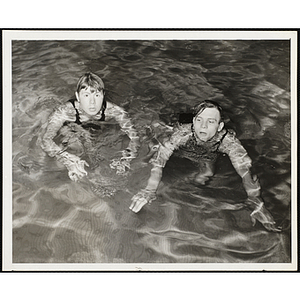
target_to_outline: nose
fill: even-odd
[[[207,121],[203,121],[201,125],[202,128],[207,128]]]
[[[95,97],[93,96],[90,97],[90,102],[91,104],[95,104]]]

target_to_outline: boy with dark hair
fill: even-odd
[[[261,222],[267,230],[280,231],[275,226],[273,218],[264,206],[263,201],[260,196],[260,185],[257,179],[252,178],[250,170],[252,162],[246,151],[237,138],[235,132],[225,128],[222,115],[222,109],[216,102],[206,100],[198,105],[192,124],[186,124],[180,125],[173,129],[171,137],[160,143],[155,156],[151,160],[152,165],[151,174],[146,187],[139,192],[133,197],[130,207],[132,211],[137,213],[144,205],[156,199],[156,192],[162,176],[162,171],[166,163],[175,150],[180,151],[180,155],[201,164],[201,171],[193,176],[196,183],[203,184],[214,174],[214,163],[217,158],[218,152],[228,154],[233,166],[242,179],[243,185],[248,196],[247,202],[253,210],[250,216],[254,224],[256,220]]]
[[[68,174],[71,180],[77,181],[88,174],[83,167],[88,166],[86,161],[80,159],[77,155],[67,152],[67,148],[55,143],[54,140],[59,130],[67,123],[75,123],[79,125],[83,125],[93,121],[105,121],[106,119],[115,118],[123,131],[127,134],[130,139],[128,147],[122,152],[122,156],[120,160],[114,159],[111,164],[111,168],[117,169],[118,174],[124,173],[126,169],[130,167],[130,161],[136,157],[139,144],[139,140],[138,135],[129,118],[125,110],[117,105],[105,100],[105,96],[104,83],[100,77],[90,72],[81,76],[78,82],[75,94],[77,98],[68,101],[56,108],[54,112],[50,115],[46,129],[41,142],[42,149],[47,152],[49,156],[54,157],[68,168]]]

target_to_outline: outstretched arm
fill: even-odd
[[[65,121],[69,120],[69,116],[67,112],[68,110],[67,104],[62,106],[58,107],[49,117],[46,129],[42,138],[41,145],[42,148],[50,157],[54,157],[65,150],[61,146],[57,145],[54,141],[54,139],[57,134],[59,130],[63,125]]]
[[[71,180],[76,181],[87,175],[87,173],[84,169],[84,166],[88,166],[88,164],[77,156],[73,154],[68,153],[65,148],[58,145],[54,142],[54,139],[60,129],[66,121],[75,121],[76,119],[73,108],[70,103],[66,103],[66,104],[59,107],[50,115],[46,129],[41,142],[41,147],[50,157],[54,157],[63,164],[65,165],[68,170],[68,174]]]
[[[120,126],[122,131],[126,133],[129,137],[130,141],[126,149],[122,151],[122,156],[120,160],[116,159],[113,160],[110,166],[115,169],[117,169],[117,174],[121,174],[125,172],[126,168],[130,168],[130,164],[131,160],[137,156],[137,152],[140,146],[138,134],[131,121],[126,111],[122,108],[117,105],[108,102],[107,113],[111,115],[116,119]]]
[[[281,230],[275,226],[275,222],[270,212],[265,208],[263,200],[260,196],[260,192],[261,188],[258,180],[255,175],[253,179],[249,170],[242,178],[243,184],[248,196],[247,204],[252,211],[250,216],[254,226],[256,222],[256,220],[263,224],[266,229],[270,231],[280,232]]]
[[[129,208],[134,212],[136,213],[141,210],[141,209],[145,204],[149,203],[149,204],[154,200],[156,199],[156,191],[161,180],[162,174],[162,170],[163,168],[159,166],[154,166],[151,170],[151,174],[147,184],[146,188],[141,190],[132,198],[132,202]]]
[[[132,202],[129,208],[134,212],[138,212],[144,205],[151,202],[156,199],[156,192],[162,177],[162,171],[166,163],[174,151],[180,144],[184,144],[187,140],[189,138],[188,131],[182,130],[180,128],[175,130],[175,131],[168,141],[163,144],[159,143],[159,147],[156,155],[150,161],[152,165],[151,173],[147,183],[147,186],[139,192],[132,198]]]
[[[222,147],[223,152],[227,153],[235,169],[242,179],[243,185],[248,197],[247,200],[247,204],[249,208],[253,210],[250,216],[254,226],[257,220],[262,223],[264,227],[268,230],[273,231],[281,231],[275,226],[275,222],[269,211],[265,208],[263,200],[260,195],[261,195],[261,187],[257,178],[252,176],[250,171],[252,164],[252,162],[247,152],[233,133],[229,133],[227,137],[225,137]]]
[[[150,176],[148,180],[146,188],[141,190],[132,198],[132,202],[129,208],[136,213],[146,204],[151,202],[156,199],[156,192],[158,187],[161,180],[163,167],[164,167],[167,161],[173,152],[174,151],[160,144],[157,154],[155,158],[151,159],[152,167]]]

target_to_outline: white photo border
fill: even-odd
[[[3,148],[3,203],[2,254],[2,271],[121,271],[229,271],[297,271],[298,265],[298,237],[297,194],[297,77],[298,32],[293,30],[195,30],[110,30],[81,30],[2,30],[3,56],[3,102],[2,106],[3,112],[3,138],[2,142]],[[291,209],[292,231],[291,250],[291,263],[273,264],[248,264],[244,263],[222,264],[197,263],[189,264],[161,264],[135,263],[117,264],[113,263],[107,264],[39,264],[16,264],[12,262],[12,41],[17,40],[112,40],[139,39],[144,40],[155,39],[202,40],[237,40],[291,40],[291,75],[291,143],[292,155],[291,172],[292,180]]]

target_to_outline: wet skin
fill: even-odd
[[[205,108],[204,110],[195,117],[194,116],[193,122],[196,139],[198,139],[205,142],[211,139],[217,132],[222,130],[224,126],[224,122],[220,122],[221,118],[218,109],[214,108]]]
[[[76,92],[75,94],[78,101],[82,110],[89,115],[93,116],[100,112],[99,111],[102,107],[104,96],[103,90],[100,91],[95,89],[91,87],[86,87],[88,88],[83,89],[78,93]]]

